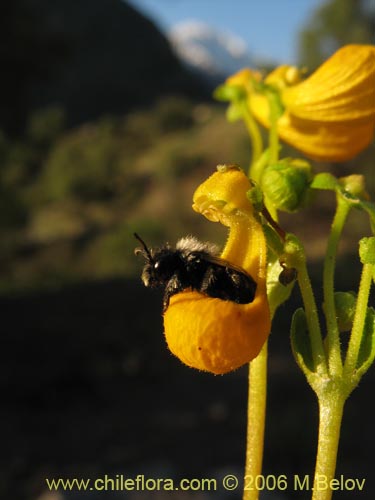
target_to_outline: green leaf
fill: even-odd
[[[284,270],[277,259],[268,263],[267,270],[267,294],[270,310],[274,313],[279,306],[283,303],[288,300],[292,291],[295,281],[293,280],[287,284],[282,284],[280,281],[280,274],[282,274]]]
[[[373,362],[375,358],[375,310],[372,308],[368,308],[367,310],[363,334],[357,364],[357,372],[356,376],[360,379],[363,375],[369,368]]]
[[[257,212],[261,212],[263,210],[264,206],[263,197],[263,193],[258,184],[252,183],[252,187],[246,192],[246,196]]]
[[[297,363],[308,379],[309,380],[315,371],[311,346],[305,312],[301,307],[295,311],[292,319],[291,332],[291,338],[292,350]]]

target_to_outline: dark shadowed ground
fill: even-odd
[[[241,477],[244,462],[247,388],[247,367],[225,376],[215,376],[195,371],[184,366],[167,351],[163,337],[160,313],[161,296],[143,288],[139,281],[113,281],[82,284],[59,290],[0,299],[2,323],[1,376],[1,469],[0,498],[6,500],[116,499],[125,498],[182,499],[241,498],[240,488],[233,493],[226,492],[219,482],[226,473]],[[264,494],[264,499],[308,499],[308,492],[294,492],[292,486],[294,475],[312,474],[313,470],[317,415],[315,397],[296,366],[289,349],[288,330],[291,306],[283,306],[279,312],[270,345],[269,402],[264,474],[286,474],[290,485],[287,491]],[[367,480],[364,494],[337,492],[335,499],[375,498],[374,460],[373,403],[375,374],[373,367],[348,401],[344,419],[337,475]],[[218,478],[217,491],[188,493],[174,492],[71,492],[47,493],[45,478],[100,478],[106,475],[134,478],[141,473],[150,478]]]

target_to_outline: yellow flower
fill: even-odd
[[[220,169],[199,186],[194,195],[193,209],[205,215],[209,220],[220,222],[229,228],[229,238],[221,256],[232,264],[240,267],[253,277],[258,284],[254,301],[245,305],[210,297],[195,291],[185,291],[172,296],[169,306],[164,315],[165,336],[170,350],[186,364],[192,367],[217,374],[222,374],[233,370],[250,361],[258,355],[270,332],[270,315],[266,293],[266,244],[261,225],[254,216],[251,204],[246,197],[246,193],[251,187],[250,182],[243,172],[236,168],[225,167]]]
[[[339,50],[316,70],[310,77],[297,84],[300,76],[293,67],[283,66],[277,68],[264,81],[278,89],[284,110],[277,123],[277,128],[280,138],[314,159],[326,161],[344,161],[352,158],[371,143],[374,137],[375,121],[375,46],[367,45],[347,45]],[[242,84],[248,91],[248,104],[255,118],[266,127],[270,127],[270,111],[267,97],[263,94],[249,91],[249,86],[245,81],[252,75],[243,71],[229,79],[227,83]]]
[[[319,67],[312,75],[300,84],[286,88],[282,94],[283,103],[291,114],[302,119],[325,122],[336,122],[365,123],[370,122],[374,127],[375,121],[375,46],[365,45],[347,45],[339,50]]]
[[[260,72],[253,70],[249,68],[244,68],[233,75],[232,75],[226,80],[226,84],[230,86],[235,86],[244,88],[248,93],[254,92],[254,83],[261,82],[262,80],[262,76]]]

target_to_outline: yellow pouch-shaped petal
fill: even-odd
[[[212,298],[198,292],[186,291],[172,296],[169,306],[164,315],[165,336],[170,350],[186,364],[195,368],[217,374],[221,374],[233,370],[250,361],[258,355],[269,334],[271,323],[266,291],[266,243],[261,225],[254,216],[250,202],[246,199],[246,192],[252,186],[243,172],[237,169],[228,168],[214,174],[198,188],[194,196],[194,209],[206,215],[210,220],[219,221],[229,227],[229,238],[221,256],[232,264],[240,267],[250,274],[257,283],[257,289],[253,303],[243,304]]]
[[[172,297],[170,304],[164,316],[164,324],[166,340],[172,353],[188,366],[216,374],[223,374],[233,370],[254,359],[259,353],[270,331],[270,316],[266,299],[258,293],[253,302],[249,304],[237,304],[233,302],[207,297],[197,292],[183,292]]]

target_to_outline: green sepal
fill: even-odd
[[[226,117],[228,121],[228,122],[232,123],[239,120],[243,117],[243,109],[239,101],[233,101],[232,103],[231,101],[226,111]]]
[[[306,259],[305,251],[303,245],[295,235],[291,233],[287,233],[285,239],[284,247],[284,251],[280,258],[280,259],[287,268],[294,268],[298,271],[301,267],[305,265]]]
[[[273,314],[281,304],[288,300],[292,291],[295,281],[294,279],[284,284],[280,278],[287,268],[284,264],[285,247],[278,233],[271,227],[267,224],[263,224],[263,230],[266,238],[268,251],[267,260],[267,295],[270,308]]]
[[[238,101],[242,99],[246,98],[246,89],[242,86],[236,85],[222,84],[217,87],[213,92],[213,96],[216,100],[223,101]]]
[[[360,379],[369,368],[373,362],[375,358],[375,310],[372,308],[368,308],[367,310],[361,344],[358,357],[356,368],[356,379]]]
[[[258,212],[262,212],[264,205],[263,193],[259,186],[259,185],[254,182],[251,182],[252,186],[246,193],[246,196],[254,208],[254,210]]]
[[[359,245],[359,251],[360,259],[362,264],[366,264],[375,265],[375,237],[365,237],[360,240]]]
[[[280,280],[280,276],[284,272],[284,268],[280,264],[279,260],[275,259],[268,262],[267,269],[267,296],[270,309],[273,314],[280,305],[288,300],[293,289],[295,279],[286,284],[283,284]]]
[[[309,379],[315,371],[311,345],[305,311],[301,307],[295,311],[295,312],[292,318],[291,331],[291,340],[292,350],[297,363],[309,381]]]
[[[339,291],[334,294],[335,307],[337,319],[338,327],[340,332],[345,332],[350,331],[352,327],[355,314],[357,299],[357,295],[353,292],[341,292]],[[324,304],[323,307],[324,310]]]

